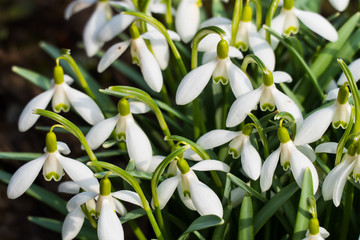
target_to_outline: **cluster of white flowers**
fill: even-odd
[[[193,69],[180,79],[175,98],[176,105],[186,105],[200,96],[211,78],[214,83],[230,84],[234,100],[227,114],[225,124],[227,128],[241,127],[240,131],[213,129],[197,139],[197,145],[208,151],[229,142],[229,154],[235,159],[241,158],[241,173],[253,181],[259,181],[261,192],[271,191],[274,175],[279,162],[284,171],[290,170],[298,186],[302,187],[305,170],[310,168],[314,195],[322,183],[322,195],[325,200],[333,199],[334,205],[339,206],[346,181],[351,172],[355,181],[360,181],[359,142],[351,143],[342,160],[323,180],[314,165],[316,154],[321,152],[336,153],[337,143],[327,143],[317,146],[315,152],[310,145],[321,138],[332,122],[333,127],[346,129],[350,124],[351,106],[348,100],[350,96],[346,78],[343,74],[337,83],[340,87],[329,92],[326,100],[335,102],[314,112],[305,118],[296,102],[278,89],[277,84],[291,83],[294,79],[288,73],[276,70],[275,50],[280,42],[272,35],[270,43],[265,40],[265,29],[259,29],[253,22],[253,10],[247,0],[244,6],[236,35],[232,37],[232,20],[218,17],[201,22],[200,17],[201,0],[181,0],[175,14],[175,31],[167,30],[168,35],[176,41],[191,42],[199,28],[215,26],[223,30],[225,35],[213,33],[207,35],[199,42],[198,51],[203,52],[202,65]],[[60,181],[65,172],[73,181],[61,184],[59,191],[76,194],[67,204],[68,214],[65,219],[62,230],[63,239],[74,239],[79,232],[87,215],[98,218],[97,233],[100,240],[124,239],[123,229],[116,213],[125,216],[126,210],[119,200],[130,202],[140,207],[144,207],[138,193],[125,190],[112,192],[112,186],[107,174],[99,183],[92,170],[83,163],[60,155],[71,153],[67,145],[57,141],[52,128],[46,136],[45,154],[19,168],[10,180],[7,193],[9,198],[14,199],[23,194],[34,181],[41,169],[46,180]],[[92,98],[69,86],[73,81],[58,64],[54,70],[54,78],[50,88],[29,102],[20,116],[18,126],[20,131],[26,131],[32,127],[40,116],[32,113],[33,109],[45,109],[52,98],[52,108],[56,113],[69,111],[71,106],[87,123],[94,125],[86,135],[86,140],[92,150],[97,149],[112,135],[117,142],[124,141],[129,157],[135,164],[135,170],[152,174],[163,161],[165,157],[153,155],[152,143],[142,128],[136,122],[132,114],[144,114],[152,109],[143,102],[132,100],[130,95],[118,101],[118,112],[115,116],[105,119],[101,110]],[[170,52],[167,39],[150,24],[143,24],[134,16],[122,13],[114,15],[112,10],[141,11],[132,1],[84,0],[74,0],[65,11],[65,18],[69,19],[72,15],[94,4],[95,8],[84,29],[83,38],[87,55],[92,57],[108,42],[129,27],[130,39],[115,44],[107,50],[99,62],[98,71],[103,73],[130,45],[132,62],[138,65],[145,81],[153,91],[160,92],[164,84],[162,71],[169,67]],[[211,214],[223,218],[223,205],[218,195],[197,177],[194,171],[217,171],[230,173],[230,166],[218,160],[203,159],[191,148],[175,158],[170,164],[165,179],[157,187],[158,201],[160,209],[164,208],[177,188],[180,199],[189,210],[197,211],[201,216]],[[272,21],[271,29],[286,36],[298,33],[300,27],[299,20],[308,28],[328,41],[335,41],[339,38],[336,29],[321,15],[295,8],[293,0],[285,0],[280,3],[281,11]],[[275,111],[290,114],[293,120],[282,119],[277,126],[279,147],[265,156],[254,146],[253,136],[258,130],[255,123],[245,123],[250,113],[258,108],[258,103],[262,111]],[[257,84],[230,58],[243,59],[248,50],[262,65],[262,83]],[[168,10],[161,1],[152,1],[145,12],[149,17],[152,13],[163,14]],[[315,230],[310,227],[305,239],[323,239],[329,235],[326,230],[318,226]],[[348,66],[356,81],[360,78],[359,60]],[[343,11],[350,1],[331,1],[337,11]],[[231,196],[233,203],[238,202],[245,195],[234,191]],[[200,161],[190,167],[185,159]],[[294,126],[291,131],[285,126]],[[230,39],[235,39],[233,46]]]

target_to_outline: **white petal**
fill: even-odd
[[[275,88],[272,88],[271,90],[277,109],[281,112],[289,112],[294,118],[297,124],[301,124],[303,120],[303,118],[300,110],[296,103],[286,95]],[[296,144],[299,145],[303,145],[301,144]]]
[[[166,5],[163,3],[152,2],[150,5],[150,11],[151,13],[162,14],[166,14]],[[172,16],[174,12],[174,11],[173,7],[171,10]]]
[[[66,207],[68,211],[72,211],[77,208],[77,207],[90,200],[94,198],[98,195],[98,193],[92,192],[81,192],[70,199],[67,204]]]
[[[123,216],[127,214],[127,211],[125,207],[118,199],[114,198],[112,198],[113,204],[114,202],[115,210],[119,215]]]
[[[160,164],[165,158],[164,156],[163,156],[156,155],[152,157],[151,163],[149,167],[146,171],[146,172],[151,173],[153,173]]]
[[[222,17],[215,17],[208,19],[201,23],[200,28],[202,28],[210,26],[228,25],[230,25],[232,24],[232,21],[230,19]]]
[[[157,187],[157,192],[158,196],[159,204],[160,209],[164,208],[167,203],[173,194],[176,188],[179,184],[180,180],[180,176],[174,176],[176,177],[172,177],[165,180]]]
[[[180,105],[184,105],[194,100],[200,94],[207,84],[219,60],[216,59],[199,67],[194,69],[185,76],[180,83],[176,93],[176,104]]]
[[[301,125],[299,127],[294,140],[295,145],[302,145],[304,144],[313,142],[319,139],[323,135],[330,124],[331,122],[336,109],[333,104],[329,107],[327,107],[319,110],[313,113],[305,119]]]
[[[67,155],[71,152],[67,144],[63,142],[59,141],[57,141],[57,148],[60,153]]]
[[[11,178],[7,189],[7,195],[9,199],[15,199],[22,195],[31,185],[32,184],[39,173],[46,159],[47,154],[45,154],[40,157],[27,163],[18,169]]]
[[[127,126],[126,127],[126,144],[130,159],[132,159],[135,161],[136,169],[143,171],[146,171],[150,167],[152,156],[152,150],[150,142],[146,135],[143,131],[135,122],[132,118],[127,118],[126,121]]]
[[[338,143],[334,142],[327,142],[319,145],[315,148],[315,153],[327,153],[336,154]],[[346,148],[344,148],[343,151],[344,154],[346,152]]]
[[[271,47],[268,42],[259,35],[256,30],[256,26],[252,24],[251,24],[249,28],[249,38],[250,46],[255,55],[261,59],[267,68],[271,71],[273,71],[275,67],[275,57],[273,49]]]
[[[334,188],[335,184],[339,179],[340,174],[342,173],[347,166],[349,166],[349,156],[347,155],[345,155],[343,161],[330,171],[330,173],[328,174],[324,180],[322,187],[322,195],[325,201],[329,200],[333,198]]]
[[[97,179],[93,176],[93,172],[84,164],[78,161],[62,156],[58,153],[56,156],[61,165],[65,171],[74,182],[78,184],[81,188],[87,191],[91,191],[95,192],[99,191],[99,184]]]
[[[271,74],[273,74],[273,79],[274,83],[278,83],[287,82],[289,83],[292,82],[292,78],[288,73],[281,71],[275,71]]]
[[[244,197],[247,193],[245,190],[239,187],[232,189],[230,195],[230,199],[232,203],[232,208],[234,208],[240,205]]]
[[[228,130],[217,129],[209,132],[205,134],[198,139],[196,143],[205,149],[212,149],[212,148],[220,146],[230,141],[236,137],[241,133],[239,132],[230,131]]]
[[[183,156],[186,160],[187,159],[195,161],[199,161],[203,160],[195,151],[190,148],[186,150],[183,152]]]
[[[100,109],[97,105],[94,100],[93,100],[87,95],[77,90],[72,88],[67,85],[64,85],[64,89],[66,92],[68,98],[75,109],[85,121],[92,125],[93,125],[105,119]]]
[[[261,170],[261,159],[259,154],[255,148],[253,146],[250,141],[249,137],[245,137],[244,140],[243,146],[241,152],[241,161],[242,167],[247,175],[251,178],[251,179],[256,180],[259,178]]]
[[[321,236],[321,237],[326,238],[331,234],[324,228],[323,227],[319,227],[319,232]]]
[[[191,169],[197,171],[217,171],[228,172],[230,171],[230,167],[226,164],[220,161],[216,160],[203,160],[205,161],[201,161],[192,166]]]
[[[271,187],[273,179],[273,176],[278,163],[280,154],[280,149],[282,148],[278,147],[274,152],[272,152],[264,162],[261,170],[260,181],[261,190],[264,192],[268,190]]]
[[[242,59],[243,57],[243,56],[242,52],[238,49],[232,46],[230,46],[229,49],[229,57],[234,58]]]
[[[199,42],[198,47],[198,51],[208,51],[215,50],[217,46],[217,45],[221,39],[219,35],[214,33],[213,34],[209,34],[206,36]]]
[[[103,46],[104,42],[99,40],[98,37],[98,33],[102,26],[103,27],[107,20],[106,11],[106,9],[108,6],[106,2],[98,2],[96,6],[96,8],[94,12],[88,21],[84,29],[83,35],[83,39],[85,47],[86,52],[89,58],[95,55],[99,49]]]
[[[184,42],[186,43],[190,42],[198,29],[200,21],[200,11],[199,6],[196,0],[182,0],[179,5],[176,14],[175,19],[175,23],[176,29],[178,33],[181,37]]]
[[[347,178],[353,170],[354,166],[354,165],[356,161],[353,161],[345,167],[341,169],[337,175],[337,179],[333,187],[333,202],[336,207],[338,207],[340,204],[343,191],[345,185],[347,181]]]
[[[64,193],[75,194],[79,193],[80,189],[80,186],[74,182],[72,181],[66,181],[61,183],[60,183],[58,187],[58,191]]]
[[[338,35],[336,29],[332,26],[330,22],[320,15],[316,13],[307,11],[303,11],[295,8],[294,9],[296,15],[304,25],[305,25],[310,29],[319,35],[332,42],[337,41],[338,37]]]
[[[85,218],[85,216],[80,206],[78,206],[66,216],[62,226],[62,240],[69,240],[73,239],[77,236],[81,229]]]
[[[255,107],[259,101],[261,95],[263,91],[263,84],[262,86],[252,91],[242,95],[238,98],[236,100],[232,105],[229,111],[226,121],[226,126],[229,127],[233,127],[241,123],[246,117]]]
[[[134,100],[128,100],[130,107],[130,112],[133,114],[139,114],[146,113],[150,111],[151,111],[151,109],[148,105],[143,102]]]
[[[357,82],[360,78],[360,59],[356,59],[358,60],[353,61],[348,67],[353,76],[354,81]],[[346,82],[348,82],[348,81],[344,73],[342,73],[337,83],[338,85],[342,85]]]
[[[157,61],[154,56],[147,47],[144,41],[140,36],[138,39],[132,40],[132,44],[135,44],[134,47],[138,52],[139,56],[139,62],[142,73],[144,79],[151,89],[159,93],[161,89],[163,84],[163,79],[161,70],[159,65]]]
[[[215,50],[212,50],[204,52],[203,56],[202,57],[202,64],[205,64],[215,59],[217,59],[217,52]]]
[[[328,101],[336,99],[338,95],[339,89],[340,88],[336,88],[331,90],[330,90],[327,95],[325,100]]]
[[[170,53],[168,44],[165,38],[161,33],[161,38],[155,38],[157,39],[150,38],[151,46],[155,57],[161,69],[164,70],[166,69],[169,63]]]
[[[230,63],[228,67],[228,75],[230,82],[231,88],[236,98],[238,98],[242,95],[249,92],[253,89],[252,85],[249,79],[245,73],[233,63]]]
[[[41,116],[37,114],[33,114],[33,110],[36,109],[45,109],[46,107],[49,103],[54,93],[54,88],[52,88],[40,94],[32,99],[26,106],[19,117],[18,126],[20,132],[24,132],[26,131],[34,125],[37,120],[37,119]]]
[[[135,21],[136,17],[129,15],[120,13],[114,16],[102,26],[98,33],[98,37],[99,41],[104,42],[110,41],[112,39],[125,30],[131,23]]]
[[[291,170],[295,179],[297,183],[300,187],[302,186],[303,178],[305,171],[306,168],[309,168],[311,172],[313,185],[313,193],[315,194],[318,188],[319,182],[319,180],[317,172],[314,166],[310,160],[303,154],[298,150],[296,148],[294,144],[289,150],[290,150],[290,160]]]
[[[286,15],[285,12],[281,12],[279,15],[272,19],[271,24],[271,28],[277,32],[277,33],[282,34],[283,32],[285,20]],[[273,49],[276,49],[277,45],[278,47],[279,40],[275,37],[272,34],[271,37],[271,45]],[[264,31],[264,35],[265,37],[265,32],[267,31]]]
[[[222,218],[223,214],[223,210],[221,202],[217,195],[214,193],[212,189],[195,178],[191,177],[189,177],[189,185],[190,189],[191,199],[196,209],[199,213],[201,215],[207,215],[211,214],[216,215]]]
[[[119,119],[119,115],[116,115],[116,116],[105,120],[98,123],[92,127],[86,136],[86,139],[91,149],[96,149],[110,136],[116,125]]]
[[[115,44],[108,49],[101,59],[98,65],[97,70],[97,71],[101,73],[102,72],[110,66],[117,58],[121,56],[123,52],[127,49],[130,43],[130,40],[126,41]]]
[[[96,2],[95,0],[77,0],[72,2],[66,7],[65,12],[65,18],[66,20],[70,19],[71,16],[76,13],[90,6]]]
[[[121,191],[113,192],[111,193],[113,197],[114,197],[123,201],[129,202],[138,206],[143,207],[142,203],[138,194],[135,192],[127,190],[119,190]]]
[[[104,199],[102,203],[101,210],[98,222],[97,232],[99,240],[123,240],[124,238],[124,234],[121,222],[117,216],[109,199]]]
[[[316,155],[314,151],[310,145],[306,144],[298,146],[295,147],[301,152],[313,162],[316,160]]]

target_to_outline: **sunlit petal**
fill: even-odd
[[[287,73],[283,71],[275,71],[271,74],[273,74],[273,79],[274,83],[280,83],[285,82],[289,83],[292,82],[292,77]]]
[[[64,221],[62,227],[62,240],[71,240],[75,238],[77,236],[81,229],[84,222],[85,216],[80,206],[77,206],[73,211],[69,212]]]
[[[77,1],[73,1],[66,7],[65,12],[65,18],[66,20],[70,19],[71,16],[76,13],[90,6],[96,2],[96,0],[75,0]]]
[[[124,234],[123,230],[122,225],[113,208],[113,206],[108,198],[104,199],[102,203],[101,210],[98,222],[97,231],[98,236],[99,240],[123,240],[124,238]]]
[[[217,129],[209,132],[200,137],[197,141],[197,145],[198,143],[202,148],[207,149],[211,149],[215,147],[220,146],[230,141],[236,137],[241,133],[239,132],[230,131],[228,130]]]
[[[158,196],[159,204],[160,209],[164,208],[167,203],[173,194],[180,181],[180,176],[174,176],[176,177],[172,177],[165,180],[157,187],[157,192]]]
[[[226,164],[220,161],[216,160],[203,160],[205,161],[201,161],[192,166],[191,169],[197,171],[217,171],[228,172],[230,171],[230,167]]]
[[[261,190],[264,192],[268,190],[271,187],[273,179],[273,176],[279,160],[280,154],[280,147],[273,152],[272,152],[264,162],[261,170],[260,181]]]
[[[259,177],[261,172],[261,163],[262,165],[261,159],[259,154],[252,144],[251,145],[250,138],[245,136],[243,146],[241,152],[241,161],[242,167],[247,175],[252,179],[256,181]]]
[[[97,68],[98,72],[102,72],[110,66],[117,58],[121,56],[123,52],[127,49],[130,43],[130,40],[126,41],[115,44],[107,50],[101,59],[99,63]]]
[[[175,19],[175,23],[176,29],[179,34],[180,35],[182,40],[186,43],[190,42],[198,29],[200,21],[200,11],[199,7],[198,2],[197,0],[182,0],[179,5],[176,14]]]
[[[129,15],[120,13],[114,16],[108,21],[105,23],[98,33],[98,37],[99,41],[105,42],[109,41],[121,33],[127,28],[129,27],[131,23],[135,21],[136,17]]]
[[[336,154],[338,143],[334,142],[326,142],[319,145],[315,148],[315,153],[327,153]],[[345,147],[343,150],[343,154],[344,153],[347,151]]]
[[[72,211],[77,207],[90,200],[91,199],[95,198],[98,194],[99,193],[91,192],[81,192],[70,199],[67,204],[66,207],[68,211]]]
[[[116,116],[105,120],[98,123],[92,127],[86,136],[86,139],[91,149],[96,149],[101,146],[102,143],[110,136],[116,125],[119,119],[119,115],[116,115]]]
[[[231,87],[232,90],[236,98],[238,98],[242,95],[249,92],[253,89],[252,85],[249,79],[245,73],[238,67],[234,64],[230,63],[228,67],[228,75]]]
[[[301,152],[313,162],[316,160],[316,156],[315,152],[310,145],[306,144],[298,146],[295,147]]]
[[[64,193],[75,194],[79,193],[80,189],[80,186],[74,182],[72,181],[66,181],[61,183],[60,183],[58,187],[58,191]]]
[[[142,203],[138,194],[135,192],[127,190],[119,190],[121,191],[113,192],[111,193],[113,197],[114,197],[123,201],[129,202],[138,206],[143,207]]]

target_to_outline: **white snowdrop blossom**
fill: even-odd
[[[312,149],[308,145],[302,146],[298,150],[298,148],[290,138],[288,131],[285,127],[280,127],[278,130],[278,135],[280,142],[280,146],[275,151],[270,154],[264,162],[261,170],[260,181],[261,190],[264,192],[268,190],[271,187],[274,173],[278,163],[279,159],[282,167],[285,171],[290,169],[294,177],[296,182],[301,189],[302,186],[303,178],[306,168],[309,168],[311,172],[313,185],[313,191],[315,195],[319,184],[319,180],[317,172],[311,160],[315,160],[316,157]],[[306,156],[302,151],[306,152]],[[311,155],[310,159],[307,155]]]
[[[309,226],[309,230],[307,230],[306,235],[306,237],[302,240],[323,240],[329,236],[330,235],[328,231],[324,228],[319,226],[319,222],[317,218],[311,218],[310,221]]]
[[[127,212],[123,205],[119,200],[127,201],[138,206],[143,207],[140,198],[137,193],[126,190],[122,190],[114,192],[111,192],[111,182],[106,176],[100,183],[96,191],[83,192],[78,194],[71,198],[67,204],[67,208],[69,212],[65,220],[62,233],[63,235],[63,240],[71,239],[78,234],[82,226],[84,215],[80,207],[83,204],[91,200],[96,199],[96,216],[98,217],[97,232],[99,240],[120,240],[124,239],[124,232],[120,221],[116,214],[125,215]],[[82,219],[82,222],[79,220]]]
[[[225,130],[213,130],[205,134],[198,139],[197,144],[206,149],[211,149],[215,147],[220,146],[230,141],[229,148],[228,152],[236,159],[241,156],[241,161],[242,167],[244,171],[251,179],[256,180],[259,178],[261,170],[261,159],[259,154],[251,143],[250,138],[253,128],[252,124],[248,124],[243,127],[242,131],[238,132],[231,131]]]
[[[124,98],[119,101],[118,108],[119,112],[120,113],[113,117],[100,122],[91,128],[88,134],[86,135],[86,139],[91,149],[97,149],[111,134],[115,127],[116,138],[119,140],[125,140],[130,159],[134,159],[137,170],[146,171],[151,167],[152,151],[150,141],[144,132],[136,123],[131,113],[131,112],[138,113],[145,113],[150,109],[145,103],[130,101],[130,103]]]
[[[343,11],[348,7],[350,0],[329,0],[330,4],[338,11],[341,12]]]
[[[115,44],[109,48],[101,59],[98,65],[98,71],[102,72],[112,64],[116,59],[122,55],[127,48],[131,45],[131,54],[133,63],[139,65],[140,68],[145,81],[151,89],[159,93],[163,85],[163,79],[161,69],[165,69],[167,67],[169,60],[169,51],[167,43],[163,35],[154,29],[140,35],[138,28],[133,24],[130,29],[131,39],[126,41]],[[149,50],[144,40],[145,38],[150,40],[153,46],[154,56]],[[178,37],[175,33],[168,31],[172,38],[177,39]]]
[[[84,120],[90,124],[93,125],[103,120],[104,117],[100,109],[94,101],[87,95],[69,86],[74,81],[71,77],[63,74],[63,69],[59,66],[54,67],[54,81],[50,89],[33,98],[26,106],[19,117],[18,127],[21,132],[25,132],[33,126],[40,116],[41,115],[33,114],[33,109],[45,109],[52,98],[52,107],[54,111],[58,113],[62,111],[66,112],[70,110],[70,103]]]
[[[300,145],[313,142],[321,138],[327,129],[331,122],[334,128],[342,127],[343,129],[347,128],[348,124],[350,120],[351,110],[351,106],[348,102],[349,94],[349,90],[347,86],[343,85],[338,89],[332,90],[328,95],[326,100],[336,99],[334,103],[327,107],[321,109],[313,113],[307,117],[299,127],[296,136],[295,140],[295,144]]]
[[[175,17],[175,25],[177,33],[179,34],[183,42],[187,43],[191,41],[196,33],[199,27],[200,21],[200,14],[201,0],[181,0],[181,1],[177,9]]]
[[[183,78],[178,87],[176,94],[176,103],[179,105],[184,105],[192,101],[197,97],[198,97],[205,87],[211,77],[216,84],[220,82],[224,85],[230,81],[231,88],[235,96],[238,97],[252,90],[253,88],[250,81],[244,72],[234,64],[231,62],[230,57],[242,58],[243,57],[241,52],[234,48],[229,46],[228,42],[225,40],[220,40],[217,45],[217,51],[214,55],[214,59],[192,70]]]
[[[69,154],[70,150],[66,144],[61,142],[56,142],[56,137],[53,132],[49,132],[46,136],[46,149],[44,154],[40,157],[27,163],[18,169],[11,178],[8,186],[7,193],[8,198],[13,199],[17,198],[23,194],[32,184],[42,168],[45,180],[49,181],[53,179],[56,181],[60,181],[65,171],[73,181],[77,183],[82,189],[90,191],[96,189],[98,182],[93,176],[93,172],[85,165],[78,161],[62,156],[61,153],[65,154]]]
[[[289,82],[293,81],[290,75],[284,72],[280,71],[276,71],[274,72],[268,72],[265,74],[263,74],[263,84],[258,88],[242,95],[234,101],[230,109],[226,121],[226,127],[233,127],[241,123],[252,110],[256,108],[257,105],[260,101],[260,107],[262,111],[268,110],[273,111],[275,107],[281,112],[289,112],[294,118],[297,124],[300,124],[303,120],[301,112],[297,104],[286,95],[280,91],[276,88],[274,83]]]
[[[349,175],[352,173],[352,176],[355,182],[360,182],[360,155],[356,152],[358,152],[358,142],[356,142],[351,144],[342,159],[340,163],[334,168],[330,172],[326,177],[323,183],[322,188],[322,195],[325,201],[332,199],[335,206],[338,207],[340,204],[343,190],[347,181]],[[320,144],[317,148],[317,152],[336,153],[337,143],[326,143],[325,147],[321,146],[325,144]]]
[[[300,10],[294,7],[294,0],[285,0],[281,10],[280,14],[272,20],[271,24],[271,28],[280,34],[284,34],[288,36],[293,33],[295,35],[298,31],[300,26],[299,24],[299,20],[307,27],[314,32],[324,38],[332,42],[337,41],[338,35],[336,29],[325,18],[318,14],[313,12]],[[271,36],[271,44],[275,50],[279,42],[278,38]]]
[[[222,162],[215,160],[205,160],[193,165],[190,169],[184,158],[177,160],[177,164],[178,168],[176,172],[176,175],[165,180],[157,187],[158,196],[160,209],[164,208],[167,203],[173,194],[176,188],[181,199],[185,206],[191,210],[196,211],[202,216],[211,214],[216,215],[222,218],[223,214],[223,210],[221,202],[217,195],[213,191],[213,190],[203,183],[199,181],[194,171],[209,171],[214,170],[226,172],[230,171],[229,166]]]

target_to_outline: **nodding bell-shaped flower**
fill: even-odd
[[[299,20],[306,26],[311,30],[322,37],[332,42],[337,41],[338,35],[336,29],[332,26],[330,22],[320,15],[313,12],[300,10],[294,7],[294,0],[284,0],[284,2],[280,14],[272,20],[271,24],[271,28],[280,34],[284,34],[288,36],[291,34],[296,34],[298,31],[300,26],[299,24]],[[276,48],[280,40],[272,36],[271,41],[273,48]]]
[[[242,58],[243,57],[241,52],[233,48],[229,48],[229,45],[227,41],[223,39],[218,42],[217,47],[217,51],[214,59],[201,66],[194,69],[185,76],[180,83],[176,93],[176,103],[179,105],[184,105],[192,101],[197,97],[198,97],[205,87],[211,77],[215,83],[221,83],[224,85],[230,81],[231,89],[236,97],[240,96],[252,90],[253,89],[250,81],[244,72],[234,64],[231,62],[230,57]]]
[[[90,191],[95,189],[98,183],[95,177],[93,177],[93,173],[87,166],[80,162],[63,156],[59,153],[69,154],[70,150],[66,144],[61,142],[56,142],[56,136],[52,131],[46,134],[46,146],[45,153],[40,157],[27,163],[18,169],[11,178],[8,187],[7,192],[8,198],[13,199],[17,198],[23,194],[32,184],[42,168],[43,168],[43,175],[45,180],[49,181],[53,179],[56,181],[60,181],[65,171],[74,182],[75,182],[85,190]]]
[[[348,7],[350,0],[329,0],[330,4],[338,11],[341,12],[343,11]]]
[[[276,88],[274,83],[289,82],[293,81],[290,75],[284,72],[278,71],[272,72],[268,71],[263,74],[263,84],[258,88],[240,96],[232,105],[229,111],[226,121],[226,127],[233,127],[241,123],[252,110],[256,108],[257,105],[260,101],[260,107],[262,111],[268,110],[273,111],[275,107],[281,112],[288,112],[292,114],[297,124],[301,123],[303,119],[301,112],[299,108],[294,101],[289,98],[288,96],[281,92]]]
[[[194,172],[195,171],[209,171],[213,170],[218,171],[229,172],[230,170],[229,166],[217,160],[204,160],[194,165],[190,168],[185,159],[181,158],[177,160],[177,166],[176,175],[165,180],[157,187],[158,196],[160,209],[164,208],[176,189],[177,188],[179,195],[185,206],[191,210],[196,211],[202,216],[211,214],[216,215],[222,218],[223,214],[223,210],[221,202],[217,195],[213,191],[213,190],[199,180]]]
[[[230,141],[228,153],[232,155],[232,157],[236,159],[241,156],[241,161],[242,167],[244,171],[251,179],[256,180],[259,178],[261,170],[261,159],[259,154],[251,143],[250,138],[253,128],[252,124],[246,124],[240,132],[237,132],[225,130],[213,130],[207,133],[202,136],[197,140],[197,144],[206,149],[211,149],[222,145]]]
[[[97,149],[111,134],[115,127],[115,133],[116,137],[119,141],[123,140],[126,141],[127,148],[130,158],[134,160],[137,169],[143,171],[147,171],[151,165],[152,151],[151,145],[149,139],[140,127],[136,123],[131,113],[144,113],[150,110],[146,103],[131,101],[130,103],[124,98],[119,101],[118,107],[119,114],[113,117],[100,122],[91,128],[89,132],[86,136],[86,139],[91,149]]]
[[[340,204],[343,190],[347,181],[348,177],[351,173],[355,182],[360,182],[360,166],[359,143],[354,141],[349,147],[342,159],[340,163],[334,168],[330,172],[326,177],[323,183],[322,188],[322,194],[325,201],[333,199],[333,203],[337,208]],[[337,144],[335,143],[330,144],[326,142],[326,147],[322,146],[325,144],[320,144],[317,148],[317,152],[336,153]]]
[[[177,33],[179,34],[183,42],[187,43],[191,41],[196,33],[199,27],[200,21],[200,10],[201,4],[202,6],[201,0],[181,0],[181,1],[177,9],[175,19],[175,25]]]
[[[323,240],[329,236],[330,235],[328,231],[324,228],[319,226],[319,222],[317,218],[312,218],[310,219],[309,228],[306,233],[306,237],[302,240]]]
[[[88,192],[82,192],[71,198],[67,204],[67,208],[69,212],[68,217],[71,213],[81,219],[83,213],[80,206],[85,203],[93,199],[96,199],[96,216],[98,217],[97,232],[99,240],[103,240],[124,239],[123,229],[120,221],[116,214],[125,215],[127,212],[120,200],[126,201],[139,206],[143,208],[140,198],[137,193],[126,190],[122,190],[114,192],[111,192],[111,183],[107,176],[101,180],[99,187],[96,191]],[[68,231],[71,232],[71,236],[77,235],[81,228],[78,223],[75,227],[77,232],[75,232],[71,223],[77,224],[70,221],[63,224],[68,226]],[[70,236],[67,231],[63,229],[63,240],[64,238],[64,233]],[[74,217],[72,221],[77,221]],[[73,239],[69,237],[65,239]]]
[[[261,190],[264,192],[268,190],[271,187],[274,173],[278,162],[280,158],[281,165],[285,171],[290,169],[299,187],[301,188],[304,174],[306,168],[309,168],[311,172],[313,183],[313,191],[315,195],[319,184],[319,180],[317,172],[314,166],[309,157],[305,155],[302,151],[303,151],[310,155],[311,153],[311,159],[315,160],[316,156],[315,155],[310,147],[306,147],[298,148],[290,138],[288,131],[285,127],[280,127],[278,130],[278,137],[280,141],[280,146],[273,152],[272,152],[264,162],[261,170],[260,181]]]
[[[73,79],[67,75],[64,75],[62,67],[56,66],[54,69],[54,81],[50,89],[33,98],[26,106],[19,117],[18,127],[21,132],[25,132],[33,126],[40,116],[41,115],[33,114],[33,109],[45,109],[52,98],[52,107],[54,111],[58,113],[62,111],[67,112],[70,110],[70,103],[84,120],[90,124],[93,125],[103,120],[104,117],[100,109],[94,101],[87,95],[69,86],[73,81]]]
[[[349,94],[349,89],[345,84],[338,89],[332,90],[327,96],[326,100],[336,99],[334,103],[327,107],[321,109],[313,113],[307,117],[299,127],[296,136],[295,140],[295,144],[300,145],[313,142],[321,138],[327,129],[331,122],[334,128],[342,127],[343,129],[347,128],[348,124],[350,120],[351,110],[351,106],[348,102]]]

